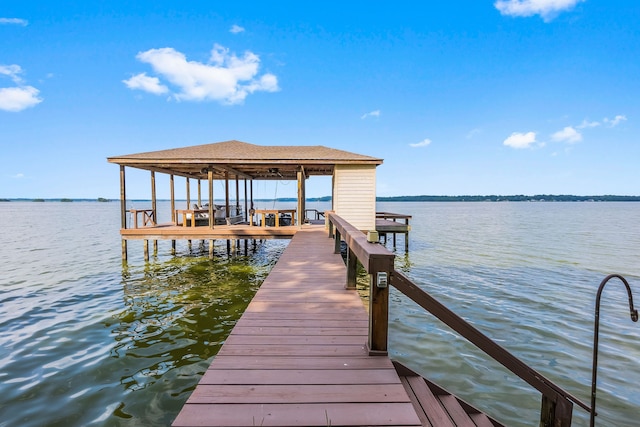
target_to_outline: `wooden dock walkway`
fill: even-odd
[[[272,426],[405,425],[420,426],[421,422],[390,359],[385,356],[369,356],[365,346],[368,334],[368,315],[356,291],[345,289],[345,265],[339,254],[334,254],[334,244],[322,226],[305,226],[296,234],[240,319],[202,379],[173,423],[174,427],[195,426]]]

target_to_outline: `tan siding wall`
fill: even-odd
[[[375,166],[362,166],[336,165],[334,172],[334,183],[333,206],[335,212],[360,230],[375,230],[376,176],[375,174],[376,170]]]

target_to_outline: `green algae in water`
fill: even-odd
[[[123,280],[125,309],[117,315],[120,322],[111,326],[117,344],[115,354],[125,362],[126,368],[121,371],[120,383],[125,392],[121,403],[110,417],[117,425],[130,418],[138,421],[161,416],[167,425],[173,420],[239,318],[285,247],[283,244],[264,244],[253,256],[209,257],[176,257],[165,263],[149,264],[138,270],[130,270],[128,276]],[[151,414],[152,408],[139,403],[151,399],[163,407],[162,414]]]

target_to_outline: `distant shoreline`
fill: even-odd
[[[382,202],[640,202],[640,196],[607,195],[591,196],[561,195],[535,195],[531,196],[523,195],[473,195],[451,196],[418,195],[416,196],[395,196],[377,197],[375,201]],[[97,199],[79,198],[0,198],[0,202],[118,202],[118,199],[95,198]],[[255,202],[296,202],[297,198],[278,198],[276,199],[254,199]],[[330,196],[315,198],[307,198],[306,202],[328,202],[332,200]],[[150,199],[126,199],[132,202],[150,202]],[[158,201],[169,201],[169,199],[158,199]],[[185,201],[185,199],[176,199],[176,201]],[[224,203],[221,199],[215,202]]]

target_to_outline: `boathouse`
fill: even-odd
[[[110,157],[107,161],[120,165],[121,231],[124,258],[126,258],[126,240],[134,239],[154,240],[165,239],[197,239],[262,238],[291,238],[295,232],[293,228],[324,217],[324,212],[315,212],[315,217],[311,218],[305,207],[305,183],[311,176],[332,176],[332,210],[363,232],[376,230],[376,167],[383,163],[382,159],[321,146],[261,146],[234,140],[216,143]],[[282,180],[297,181],[297,208],[293,210],[255,210],[253,202],[253,183],[257,180]],[[147,170],[151,172],[151,209],[127,209],[125,167]],[[156,172],[170,175],[171,213],[171,224],[159,224],[156,200]],[[177,207],[175,197],[175,177],[186,178],[186,207]],[[225,184],[224,205],[215,205],[214,200],[214,180],[222,180]],[[230,186],[235,182],[236,206],[230,203]],[[197,182],[197,201],[192,199],[191,182]],[[241,192],[240,181],[244,187],[244,210],[238,200]],[[201,195],[203,181],[207,187],[205,203]],[[132,224],[127,224],[127,212],[133,216]],[[237,225],[245,225],[241,227],[228,228]]]

